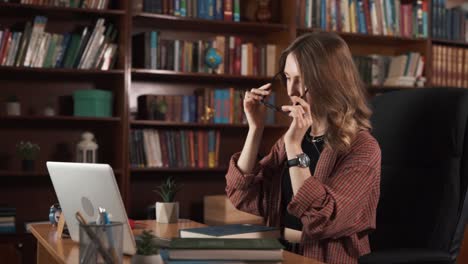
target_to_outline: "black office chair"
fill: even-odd
[[[414,89],[388,93],[375,97],[370,101],[374,112],[372,117],[373,133],[380,145],[382,152],[381,196],[378,204],[376,229],[370,236],[372,253],[361,257],[359,263],[422,263],[426,264],[441,263],[455,263],[463,237],[468,211],[467,187],[468,177],[468,90],[453,88],[431,88],[429,89]]]

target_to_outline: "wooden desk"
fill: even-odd
[[[49,264],[78,263],[79,255],[79,244],[69,239],[56,239],[56,228],[48,224],[37,224],[30,227],[31,232],[37,240],[37,264]],[[144,229],[152,229],[154,235],[164,238],[173,238],[178,237],[178,230],[184,228],[201,227],[206,225],[181,218],[177,224],[161,224],[157,223],[153,220],[143,221],[136,221],[146,227]],[[318,261],[285,251],[283,252],[284,259],[283,264],[324,264]],[[129,264],[131,263],[131,257],[127,256],[124,256],[124,263]],[[136,229],[133,234],[137,235],[140,234],[143,229]]]

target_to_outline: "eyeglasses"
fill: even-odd
[[[277,72],[271,80],[272,87],[275,86],[285,87],[285,80],[284,73],[282,72]],[[259,101],[261,103],[268,108],[272,109],[285,115],[289,116],[289,112],[286,112],[282,110],[280,106],[277,106],[270,103],[263,99]],[[304,92],[299,98],[303,99],[307,93],[309,89],[307,87]],[[241,92],[240,97],[243,101],[244,99],[243,94]],[[298,104],[297,102],[296,105]]]

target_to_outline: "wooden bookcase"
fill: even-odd
[[[24,232],[24,224],[33,221],[42,221],[48,218],[48,208],[57,200],[45,167],[46,160],[74,161],[74,148],[82,131],[89,130],[95,133],[99,146],[99,162],[108,163],[113,167],[129,217],[139,219],[147,217],[147,207],[160,199],[153,191],[165,177],[171,175],[183,185],[183,191],[176,196],[181,205],[181,217],[203,222],[203,196],[223,194],[225,185],[224,177],[230,156],[241,149],[248,127],[241,124],[206,124],[134,120],[130,114],[130,106],[137,95],[151,92],[164,94],[183,93],[199,85],[208,88],[231,86],[247,89],[259,86],[269,81],[269,76],[237,76],[226,74],[217,75],[137,68],[132,67],[132,35],[141,32],[154,30],[170,35],[191,38],[207,38],[217,35],[235,35],[254,41],[261,41],[277,44],[277,58],[281,51],[298,36],[317,29],[300,28],[296,25],[297,7],[300,0],[271,0],[280,7],[276,14],[277,22],[269,24],[250,22],[228,22],[186,18],[140,12],[134,14],[131,1],[115,0],[110,10],[100,10],[0,3],[0,24],[7,27],[32,20],[37,15],[48,16],[46,31],[57,33],[70,32],[78,25],[92,25],[96,19],[102,17],[113,22],[119,31],[118,40],[119,49],[116,67],[109,71],[66,69],[52,69],[0,66],[0,102],[2,106],[0,113],[0,203],[17,208],[16,222],[17,234],[4,236],[0,243],[25,244],[20,249],[24,256],[34,256],[29,235]],[[129,161],[129,139],[131,130],[140,128],[171,129],[218,130],[221,136],[220,166],[216,168],[131,168]],[[420,52],[426,58],[425,73],[427,80],[426,86],[431,86],[432,66],[432,48],[433,44],[468,48],[467,43],[433,39],[429,37],[424,39],[401,37],[377,36],[336,32],[347,41],[353,54],[362,55],[374,54],[395,55],[410,51]],[[95,88],[112,91],[114,96],[114,113],[112,118],[84,118],[69,116],[44,117],[40,115],[41,109],[50,98],[71,94],[74,90]],[[41,152],[36,170],[32,172],[21,172],[20,162],[15,155],[15,144],[21,140],[30,140],[41,145]],[[286,131],[288,122],[282,115],[276,115],[277,124],[266,127],[260,152],[267,153],[271,145]],[[24,115],[17,117],[5,116],[4,97],[15,93],[22,102]],[[370,95],[382,92],[397,90],[403,87],[383,87],[369,86],[368,90]],[[277,104],[287,103],[286,91],[277,91]],[[429,30],[431,13],[429,8]]]

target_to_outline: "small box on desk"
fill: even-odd
[[[204,196],[204,223],[208,225],[215,225],[238,224],[254,224],[263,225],[264,221],[262,217],[243,212],[235,208],[230,201],[225,195],[215,195],[211,196]]]
[[[103,90],[93,89],[88,90],[78,90],[73,93],[74,107],[74,116],[99,117],[112,117],[112,92]]]

